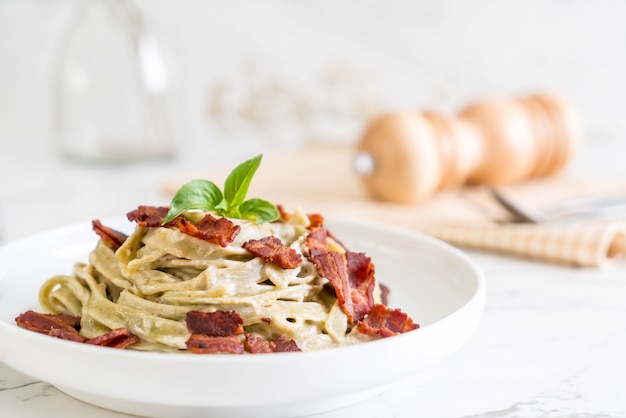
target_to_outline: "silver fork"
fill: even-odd
[[[571,221],[575,220],[595,218],[604,219],[617,218],[621,217],[626,219],[626,195],[620,195],[600,197],[593,197],[571,198],[545,209],[539,209],[526,202],[513,197],[508,193],[499,188],[491,187],[490,192],[493,197],[511,216],[511,221],[521,223],[534,223],[538,224]]]

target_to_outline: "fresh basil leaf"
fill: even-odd
[[[222,215],[227,213],[229,208],[228,202],[227,202],[226,198],[223,197],[220,202],[216,205],[215,206],[216,211],[217,209],[218,214]]]
[[[218,204],[223,200],[223,196],[221,190],[211,181],[199,179],[195,179],[183,185],[175,194],[171,202],[171,207],[168,213],[162,223],[163,225],[180,215],[186,211],[194,209],[209,211],[213,211]]]
[[[261,162],[262,154],[259,155],[240,164],[232,171],[225,181],[224,186],[224,197],[228,205],[228,212],[232,208],[237,207],[243,203],[253,177]]]
[[[253,198],[245,201],[239,206],[240,218],[252,220],[257,224],[274,221],[279,218],[280,215],[275,205],[265,200]]]
[[[279,212],[273,204],[261,199],[253,199],[245,200],[251,181],[261,162],[262,154],[239,164],[227,178],[224,185],[224,194],[213,182],[206,180],[192,180],[181,187],[171,201],[171,208],[162,223],[163,225],[185,212],[192,209],[216,212],[218,215],[231,218],[248,219],[253,220],[258,224],[273,221],[279,218]]]

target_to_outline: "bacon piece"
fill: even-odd
[[[162,223],[169,211],[169,207],[162,207],[140,205],[136,210],[128,212],[126,216],[129,221],[134,221],[141,227],[159,227]]]
[[[119,231],[110,228],[103,225],[98,219],[92,221],[92,228],[96,233],[108,247],[115,251],[124,243],[127,238],[127,235]]]
[[[419,328],[419,325],[414,323],[412,319],[405,313],[398,309],[390,309],[381,304],[377,304],[372,308],[368,314],[362,321],[358,323],[357,328],[360,333],[368,335],[379,335],[382,337],[388,337],[413,330]]]
[[[365,317],[374,304],[373,291],[375,283],[374,272],[374,267],[369,257],[362,253],[347,252],[343,254],[335,252],[323,252],[311,257],[320,274],[328,280],[334,288],[341,309],[347,316],[351,326]]]
[[[124,348],[139,341],[138,337],[130,333],[127,328],[122,328],[114,330],[91,339],[88,339],[79,334],[80,324],[80,317],[61,314],[45,314],[36,312],[29,310],[19,315],[16,319],[17,325],[23,328],[66,340],[109,347],[120,348]]]
[[[234,240],[241,230],[240,226],[236,225],[227,218],[216,218],[207,213],[204,218],[195,225],[202,233],[201,238],[210,241],[218,243],[223,247],[229,244]]]
[[[29,310],[19,315],[15,320],[18,326],[33,331],[68,340],[83,342],[86,339],[80,335],[78,331],[80,328],[80,317],[61,314],[45,314]]]
[[[240,226],[236,225],[226,218],[216,218],[207,213],[202,220],[195,224],[181,216],[176,218],[167,224],[168,227],[173,227],[177,228],[182,232],[191,236],[225,247],[234,240],[241,230]]]
[[[213,312],[189,311],[186,316],[186,325],[191,334],[202,334],[213,337],[222,337],[243,334],[243,320],[240,314],[235,311],[217,311]]]
[[[219,353],[242,354],[245,352],[243,342],[236,336],[216,337],[200,334],[192,334],[186,342],[186,345],[189,351],[199,354]]]
[[[347,315],[350,325],[355,323],[354,311],[351,300],[349,297],[349,281],[346,260],[342,254],[335,252],[322,252],[313,256],[312,260],[316,266],[321,276],[329,280],[334,289],[340,306],[343,312]]]
[[[247,352],[255,354],[264,353],[271,353],[272,349],[270,345],[270,342],[262,337],[255,334],[247,333],[246,332],[244,345]]]
[[[58,338],[70,341],[79,342],[85,342],[86,338],[81,335],[76,331],[72,329],[54,328],[47,333],[48,337],[49,336]]]
[[[308,216],[310,224],[308,228],[311,230],[322,226],[324,222],[324,217],[320,214],[315,213],[311,214],[308,214]]]
[[[245,336],[245,347],[247,352],[254,354],[280,352],[297,352],[301,351],[294,340],[287,339],[285,336],[281,336],[273,340],[269,341],[258,335],[247,333]]]
[[[241,228],[226,218],[216,218],[207,213],[204,218],[195,224],[181,216],[176,217],[164,226],[178,228],[181,232],[219,245],[225,247],[233,241],[239,233]],[[161,226],[164,219],[169,211],[169,207],[142,206],[137,209],[127,213],[127,218],[131,221],[135,221],[140,227],[157,227]]]
[[[305,241],[306,248],[308,249],[309,254],[309,258],[312,262],[312,257],[321,253],[329,251],[328,239],[331,239],[344,249],[347,250],[347,247],[340,241],[329,231],[321,224],[319,226],[309,227],[310,232]]]
[[[17,316],[16,321],[19,326],[38,332],[46,333],[53,328],[58,328],[73,329],[77,331],[80,329],[80,317],[76,316],[61,314],[46,314],[29,310]]]
[[[302,261],[302,256],[293,249],[282,244],[281,240],[279,238],[272,236],[268,236],[257,240],[254,239],[247,241],[243,244],[243,248],[250,252],[252,254],[269,262],[277,265],[285,269],[292,269],[298,267]]]
[[[122,349],[139,342],[139,338],[133,334],[126,328],[118,328],[98,336],[85,341],[86,344],[89,344],[107,347]]]
[[[298,352],[302,350],[296,345],[298,344],[294,340],[290,340],[283,336],[281,336],[271,341],[270,342],[270,347],[272,348],[272,352]]]
[[[311,229],[311,231],[305,240],[306,247],[309,253],[309,259],[317,255],[328,252],[328,246],[327,239],[328,235],[327,231],[323,226],[319,226]]]
[[[360,320],[369,312],[374,305],[373,293],[375,285],[375,267],[370,258],[365,253],[347,252],[345,254],[347,264],[350,290],[350,295],[355,311],[355,319]]]

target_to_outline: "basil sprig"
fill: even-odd
[[[170,209],[163,221],[163,225],[185,212],[189,210],[201,210],[209,212],[214,212],[221,216],[231,218],[248,219],[253,221],[257,224],[273,221],[279,218],[279,213],[276,207],[268,201],[256,198],[245,200],[252,179],[261,162],[262,156],[261,154],[238,165],[225,180],[223,194],[218,186],[208,180],[198,179],[192,180],[182,186],[176,193],[172,199]]]

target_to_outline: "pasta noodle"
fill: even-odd
[[[351,327],[346,313],[340,308],[338,298],[326,278],[321,276],[316,265],[309,259],[305,241],[309,233],[309,217],[297,209],[289,219],[259,224],[247,220],[229,219],[241,228],[234,241],[224,247],[187,234],[175,228],[138,226],[119,248],[113,249],[100,239],[86,262],[76,262],[73,274],[52,276],[41,286],[39,298],[41,305],[47,312],[81,317],[80,334],[86,338],[92,338],[117,328],[126,328],[140,339],[132,348],[143,350],[173,351],[184,350],[191,333],[185,325],[185,317],[189,311],[236,311],[242,318],[245,332],[256,334],[268,340],[283,337],[294,341],[302,351],[306,351],[345,345],[373,338],[358,332],[357,327]],[[295,268],[284,268],[253,255],[242,247],[245,242],[269,236],[277,237],[283,244],[302,256],[302,263]],[[333,251],[344,252],[344,248],[329,237],[328,244]],[[381,303],[379,288],[376,284],[374,292],[375,303]],[[185,217],[203,216],[203,213],[188,212]]]

